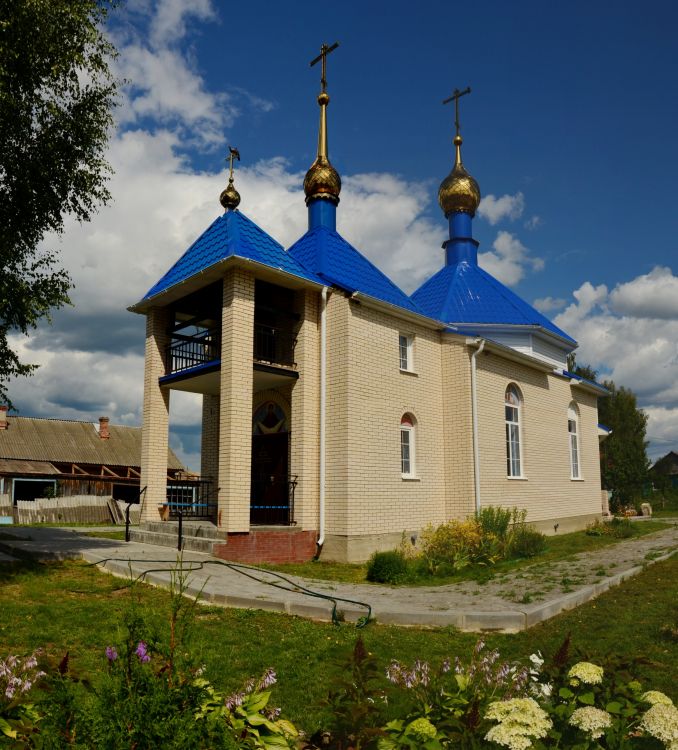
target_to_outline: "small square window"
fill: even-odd
[[[400,370],[409,371],[413,371],[413,337],[405,334],[399,334],[399,362]]]

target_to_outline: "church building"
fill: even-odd
[[[458,118],[453,168],[439,188],[439,202],[449,227],[439,270],[410,297],[336,231],[342,180],[328,158],[325,62],[330,48],[323,46],[318,151],[303,184],[308,214],[308,231],[287,249],[239,211],[240,197],[234,186],[233,151],[228,185],[220,197],[223,212],[131,310],[147,317],[146,335],[141,485],[146,488],[141,518],[148,524],[178,515],[199,516],[214,531],[213,553],[226,559],[251,562],[321,560],[365,561],[374,550],[393,549],[428,525],[466,517],[487,505],[526,508],[527,520],[548,534],[579,529],[602,514],[596,401],[606,390],[567,371],[567,356],[578,346],[573,339],[478,265],[478,246],[471,223],[480,201],[479,185],[463,166]],[[175,389],[202,394],[201,492],[179,503],[167,498],[167,462],[170,396]]]

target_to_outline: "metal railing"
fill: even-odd
[[[169,518],[214,520],[216,513],[217,504],[212,491],[212,481],[199,479],[195,480],[178,481],[173,480],[167,484],[167,504]]]
[[[251,487],[250,522],[255,525],[292,525],[296,523],[294,519],[294,500],[295,490],[298,483],[298,475],[293,475],[286,479],[277,478],[273,476],[260,479],[253,479]]]
[[[172,340],[168,348],[167,365],[167,374],[174,374],[216,360],[220,359],[220,339],[219,332],[214,329],[209,329],[191,336],[176,333],[172,335]]]
[[[258,323],[254,324],[254,359],[263,362],[291,366],[295,366],[294,351],[297,339],[295,334],[288,328],[282,328]]]

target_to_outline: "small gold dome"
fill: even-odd
[[[307,204],[312,198],[326,198],[338,202],[341,189],[341,180],[340,175],[325,156],[318,156],[306,174],[304,181],[304,189]]]
[[[233,179],[231,178],[226,189],[221,192],[220,199],[221,204],[226,210],[237,208],[241,200],[240,195],[233,185]]]
[[[451,172],[442,182],[439,189],[438,201],[446,217],[453,212],[464,212],[474,216],[481,199],[481,195],[478,183],[465,169],[462,162],[460,149],[462,142],[462,137],[458,135],[453,139],[456,150],[455,164]]]

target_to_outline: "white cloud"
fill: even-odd
[[[536,271],[542,270],[544,266],[543,259],[529,255],[529,251],[513,233],[501,230],[493,243],[493,251],[478,253],[479,264],[487,271],[508,286],[512,286],[516,284],[524,277],[526,270],[530,269]]]
[[[605,285],[594,286],[587,281],[574,293],[575,301],[553,321],[579,341],[578,362],[592,365],[617,383],[633,390],[638,397],[639,406],[646,410],[649,416],[647,433],[651,440],[660,440],[652,446],[653,456],[662,451],[666,440],[674,441],[674,445],[678,445],[678,374],[678,318],[667,316],[673,301],[667,293],[678,281],[669,269],[662,268],[617,286],[610,293]]]
[[[562,298],[556,298],[549,296],[533,300],[533,306],[538,310],[544,313],[546,313],[563,308],[568,302]]]
[[[611,308],[617,313],[634,317],[641,317],[665,319],[678,319],[678,277],[674,276],[670,268],[657,266],[648,274],[640,276],[630,282],[620,285],[614,289],[610,297]]]
[[[478,215],[493,225],[504,219],[514,220],[520,217],[524,210],[525,204],[523,192],[519,192],[514,195],[506,194],[498,198],[492,194],[485,196],[481,201],[478,210]]]

